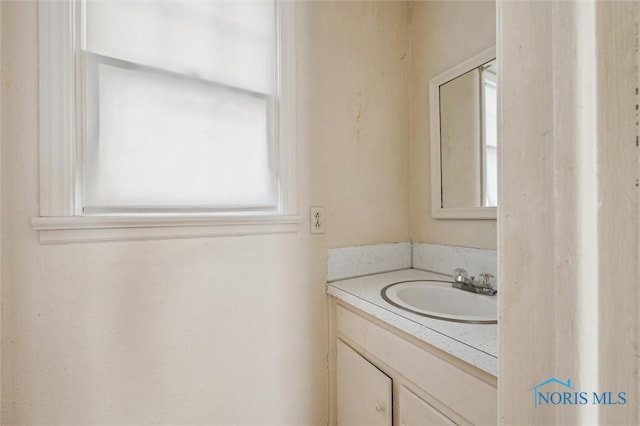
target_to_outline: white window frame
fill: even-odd
[[[41,243],[198,237],[297,232],[300,218],[297,214],[296,161],[295,72],[295,47],[294,2],[276,2],[277,10],[279,47],[278,54],[280,81],[278,104],[279,136],[276,140],[281,203],[278,214],[254,215],[207,213],[88,215],[82,215],[79,177],[82,140],[82,131],[77,119],[85,110],[80,92],[82,85],[78,83],[83,74],[76,47],[80,41],[79,24],[80,10],[79,1],[71,0],[59,2],[39,0],[39,89],[40,103],[39,190],[40,208],[39,217],[32,218],[32,227],[38,231]]]

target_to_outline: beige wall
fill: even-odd
[[[411,215],[411,237],[412,241],[495,249],[496,245],[496,220],[435,220],[431,216],[429,97],[429,80],[439,74],[495,44],[495,2],[491,1],[463,2],[445,1],[441,2],[411,2],[411,97],[410,101]]]
[[[2,301],[2,419],[5,424],[250,424],[269,423],[324,424],[328,417],[326,356],[327,336],[325,277],[327,246],[409,240],[407,123],[408,97],[407,5],[403,3],[299,3],[298,140],[300,211],[304,219],[298,234],[134,242],[94,243],[41,246],[29,221],[38,211],[37,6],[32,2],[2,2],[2,123]],[[308,206],[326,205],[328,219],[326,236],[308,234]]]
[[[309,77],[318,80],[319,84],[300,84],[300,88],[313,105],[313,113],[302,114],[310,119],[307,135],[310,145],[312,175],[322,176],[323,185],[312,188],[316,202],[326,206],[327,222],[327,243],[329,247],[338,247],[410,240],[409,207],[408,97],[409,47],[407,22],[408,8],[405,2],[375,2],[320,2],[307,4],[311,12],[305,25],[319,45],[316,49],[309,49],[304,66]]]

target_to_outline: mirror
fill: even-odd
[[[497,202],[497,68],[495,56],[495,48],[491,48],[455,67],[435,77],[430,81],[431,121],[432,216],[436,218],[451,219],[495,219]]]

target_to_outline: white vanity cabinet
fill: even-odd
[[[332,371],[333,377],[332,422],[339,425],[404,425],[408,426],[470,424],[486,425],[497,423],[497,404],[496,377],[456,358],[367,314],[332,297],[330,314],[333,348],[334,353]]]

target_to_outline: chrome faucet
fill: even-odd
[[[496,289],[492,287],[492,281],[494,277],[493,275],[486,273],[479,274],[478,278],[472,277],[468,277],[468,274],[466,270],[461,268],[454,269],[453,278],[454,281],[452,285],[455,288],[480,294],[493,296],[497,293]]]

